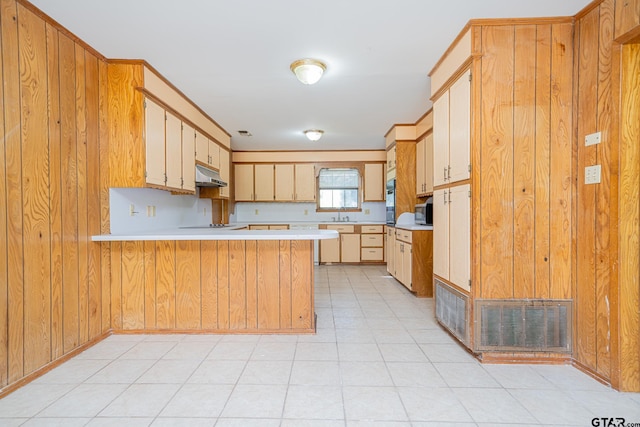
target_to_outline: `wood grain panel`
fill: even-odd
[[[609,207],[611,202],[610,195],[612,151],[610,141],[606,143],[597,145],[597,158],[601,168],[601,182],[596,189],[597,212],[596,217],[595,239],[596,275],[596,360],[597,372],[608,379],[611,375],[610,308],[609,292],[611,284],[610,263],[610,216]],[[612,91],[612,67],[611,46],[609,40],[613,40],[614,24],[614,6],[612,2],[605,2],[600,5],[599,33],[598,74],[597,96],[598,98],[597,129],[605,132],[605,135],[611,135],[612,121],[612,112],[615,108]]]
[[[626,0],[622,1],[615,1],[615,38],[619,38],[632,31],[637,30],[640,25],[640,0]]]
[[[64,353],[69,352],[79,344],[79,264],[77,219],[78,219],[77,169],[75,87],[75,47],[73,41],[64,35],[59,33],[60,71],[60,108],[61,134],[62,208],[63,254],[63,319]]]
[[[156,327],[160,329],[176,328],[175,318],[176,314],[176,296],[175,292],[176,272],[176,264],[175,241],[156,241]]]
[[[145,275],[144,260],[144,242],[138,241],[127,241],[122,244],[122,259],[121,263],[122,277],[122,329],[144,329],[144,324],[145,312],[144,308],[145,294],[145,286],[144,279]]]
[[[23,242],[22,238],[23,228],[21,160],[21,132],[17,131],[20,127],[20,77],[18,65],[18,40],[17,13],[15,1],[9,0],[1,0],[0,18],[2,26],[2,41],[4,100],[4,117],[5,133],[4,137],[6,170],[7,248],[8,315],[7,325],[8,331],[8,383],[13,382],[23,376],[23,329],[24,310],[23,301]]]
[[[534,260],[535,288],[532,297],[541,299],[550,298],[550,264],[549,260],[550,252],[550,177],[550,125],[551,81],[551,45],[552,25],[538,25],[536,33],[536,68],[535,72],[536,80],[535,143],[535,215],[533,220],[535,245]]]
[[[417,201],[415,190],[416,188],[416,170],[415,158],[416,152],[416,145],[414,141],[398,141],[396,144],[396,172],[397,176],[407,177],[404,179],[400,179],[396,181],[396,220],[402,213],[409,212],[413,212]]]
[[[257,301],[258,297],[257,280],[257,241],[245,241],[245,248],[246,270],[246,286],[247,328],[257,329],[258,325],[258,310]]]
[[[278,280],[273,280],[279,276],[279,266],[278,253],[279,246],[278,241],[271,241],[263,240],[257,242],[257,271],[258,293],[258,329],[277,329],[280,325],[279,319],[280,311],[279,305],[280,297]]]
[[[531,52],[533,42],[536,40],[536,25],[524,25],[515,27],[514,73],[513,94],[514,109],[513,164],[514,171],[513,182],[514,227],[513,246],[514,267],[513,274],[513,298],[530,298],[535,293],[535,233],[534,229],[535,207],[535,155],[536,75],[536,55]]]
[[[621,110],[620,160],[619,261],[619,334],[620,340],[617,366],[619,366],[619,386],[621,390],[640,392],[640,314],[638,310],[640,303],[640,196],[638,191],[640,185],[640,44],[624,45],[622,52],[622,78],[621,91],[622,95]]]
[[[551,153],[550,196],[551,204],[550,217],[552,218],[550,235],[551,287],[551,298],[565,299],[570,298],[572,293],[571,286],[572,282],[571,269],[572,260],[571,243],[573,222],[572,213],[572,199],[573,195],[572,178],[572,132],[573,126],[571,117],[573,108],[572,97],[573,93],[572,84],[573,55],[572,26],[568,24],[559,24],[553,26],[552,43],[552,87],[550,113],[552,126],[551,133]]]
[[[201,277],[201,281],[202,297],[201,301],[202,307],[202,329],[214,329],[218,328],[217,313],[217,305],[218,307],[217,293],[218,249],[217,251],[218,241],[200,241]]]
[[[50,229],[51,269],[50,285],[51,291],[51,359],[54,360],[63,355],[62,336],[62,273],[63,269],[62,246],[61,176],[60,129],[59,96],[58,33],[57,29],[47,23],[46,28],[48,96],[49,177],[49,209]]]
[[[112,242],[110,245],[111,263],[110,261],[111,273],[111,279],[110,294],[111,300],[110,304],[111,312],[111,328],[116,329],[122,329],[122,267],[122,242]]]
[[[7,187],[5,162],[6,138],[4,123],[4,114],[5,110],[4,99],[4,80],[0,78],[0,143],[0,200],[3,204],[0,208],[0,318],[7,319],[8,313],[8,284],[7,245],[8,241],[7,228]],[[6,324],[0,330],[0,387],[4,387],[8,382],[8,348],[9,332]],[[4,57],[4,52],[0,50],[0,69],[1,71]],[[4,13],[5,9],[4,4],[0,3],[1,13]]]
[[[108,104],[107,100],[108,88],[107,81],[108,71],[106,62],[100,60],[98,65],[99,77],[99,133],[99,155],[100,191],[99,195],[100,201],[100,225],[102,234],[110,232],[109,213],[109,163],[108,126],[107,122],[108,112]],[[102,301],[102,331],[106,332],[111,326],[110,311],[109,307],[110,299],[110,278],[109,274],[110,268],[110,245],[101,244],[101,265],[102,273],[101,277]]]
[[[145,328],[154,328],[157,326],[156,321],[156,241],[145,241],[143,245],[144,285],[144,324]]]
[[[247,307],[246,300],[246,268],[245,245],[245,241],[229,241],[229,327],[232,329],[242,329],[246,328]]]
[[[285,328],[291,328],[292,322],[292,297],[291,292],[292,288],[291,265],[291,245],[290,241],[279,241],[279,273],[280,301],[280,327]]]
[[[24,373],[28,374],[50,361],[51,339],[50,330],[51,291],[50,287],[51,267],[49,200],[49,177],[47,101],[47,57],[39,53],[46,51],[46,34],[44,22],[31,12],[18,4],[19,40],[19,54],[21,85],[22,178],[23,182],[22,199],[24,220],[23,225],[23,242],[26,255],[23,260],[24,276],[24,350],[25,354]]]
[[[313,241],[291,241],[291,295],[292,317],[292,328],[297,329],[315,329],[314,318],[314,296],[313,289],[314,285],[313,256]]]
[[[482,36],[483,49],[482,66],[482,77],[483,95],[481,103],[482,112],[481,153],[481,228],[481,277],[482,295],[486,298],[511,298],[513,294],[513,204],[508,200],[513,200],[513,115],[512,103],[513,89],[514,31],[512,26],[483,27]]]
[[[98,59],[85,51],[85,61],[86,119],[87,165],[87,218],[88,270],[88,334],[89,339],[99,336],[102,330],[101,279],[101,267],[100,244],[89,240],[92,235],[100,234],[100,174],[99,129],[99,82]]]
[[[200,268],[200,245],[198,241],[183,241],[176,241],[176,327],[179,329],[199,329],[201,326],[201,313],[200,309],[201,303]]]
[[[76,97],[76,126],[77,194],[78,214],[77,218],[78,240],[78,282],[79,340],[81,344],[88,341],[88,299],[89,295],[88,282],[88,228],[87,205],[87,138],[86,85],[84,49],[76,43],[75,47],[76,87],[75,93]]]
[[[218,277],[217,281],[218,289],[217,293],[218,305],[217,309],[218,313],[218,328],[223,329],[228,329],[230,324],[230,317],[229,288],[230,284],[229,261],[229,256],[230,250],[228,241],[220,241],[218,244]]]
[[[597,150],[595,145],[578,149],[578,172],[577,219],[581,242],[577,248],[576,308],[575,312],[576,326],[576,358],[589,369],[596,370],[596,320],[594,315],[596,311],[595,244],[595,223],[596,185],[584,185],[584,167],[597,164]],[[577,92],[579,99],[577,113],[579,118],[577,135],[578,141],[584,141],[585,136],[596,131],[597,123],[597,92],[598,56],[598,32],[599,10],[595,9],[581,21],[579,29],[578,72]],[[552,270],[552,277],[556,276]]]
[[[142,140],[144,119],[143,96],[140,91],[133,90],[134,87],[143,87],[143,65],[108,63],[108,101],[109,123],[109,161],[110,187],[144,187],[146,181],[144,176],[145,166],[145,145]]]

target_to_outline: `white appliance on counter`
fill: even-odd
[[[318,224],[290,224],[289,227],[290,230],[319,230]],[[317,265],[319,264],[319,241],[314,239],[314,264]]]

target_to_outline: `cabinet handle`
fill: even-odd
[[[448,202],[451,203],[451,190],[449,190]]]
[[[443,201],[446,206],[447,200],[447,198],[446,189],[443,193]]]
[[[443,179],[446,180],[447,178],[447,167],[444,167],[444,174]]]
[[[451,179],[450,170],[451,172],[451,167],[449,164],[448,169],[448,174],[447,179],[451,180],[449,179]]]

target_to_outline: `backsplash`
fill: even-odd
[[[194,195],[172,195],[167,191],[143,188],[110,188],[110,211],[111,233],[116,234],[151,231],[178,227],[186,225],[202,225],[211,223],[211,213],[212,205],[210,199],[201,199]],[[131,208],[132,204],[134,212],[131,216]],[[155,206],[155,216],[152,214]]]
[[[316,212],[316,203],[272,203],[244,202],[236,204],[234,214],[230,216],[230,223],[277,222],[319,222],[330,221],[338,216],[338,212]],[[386,219],[386,206],[384,202],[366,202],[362,204],[362,212],[341,212],[339,217],[344,218],[348,216],[350,221],[367,222],[380,222],[384,223]]]

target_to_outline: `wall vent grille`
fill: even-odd
[[[571,300],[475,300],[476,332],[476,351],[502,351],[571,352]]]
[[[469,311],[468,296],[462,294],[436,278],[435,281],[435,293],[436,319],[447,329],[462,342],[468,345],[469,339],[468,327],[469,323]]]

